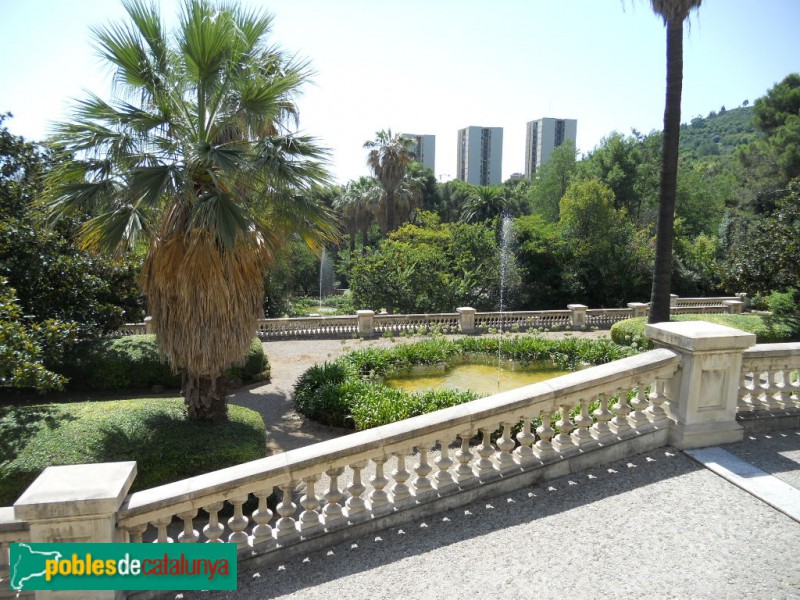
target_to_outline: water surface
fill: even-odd
[[[441,369],[416,371],[414,373],[388,377],[383,381],[387,385],[410,393],[433,389],[450,389],[471,390],[481,395],[488,395],[532,384],[565,374],[569,372],[551,366],[511,367],[499,367],[497,365],[463,364],[450,367],[444,373]]]

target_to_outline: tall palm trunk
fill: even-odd
[[[667,34],[667,81],[662,154],[662,160],[654,271],[652,285],[649,323],[668,321],[670,317],[670,301],[675,200],[676,194],[680,127],[683,58],[683,21],[679,19],[669,19],[666,24]]]
[[[386,190],[386,210],[387,233],[388,233],[394,230],[394,190]]]

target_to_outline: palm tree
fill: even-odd
[[[350,236],[350,254],[352,259],[355,252],[356,233],[360,232],[362,237],[362,252],[367,244],[367,232],[375,217],[376,207],[382,195],[382,189],[375,179],[367,177],[361,177],[356,181],[349,181],[332,205],[341,213],[343,223]]]
[[[84,245],[113,251],[149,244],[140,280],[155,326],[159,347],[174,369],[181,372],[189,419],[224,420],[227,415],[224,371],[245,357],[262,310],[264,272],[289,234],[298,234],[315,250],[337,237],[330,215],[311,198],[313,187],[326,183],[325,154],[311,138],[290,135],[288,127],[298,119],[293,97],[309,76],[308,67],[267,42],[273,17],[266,12],[203,0],[185,0],[174,36],[167,35],[156,7],[141,0],[124,1],[129,21],[93,29],[96,48],[114,71],[114,98],[108,102],[93,94],[77,104],[71,121],[57,125],[53,144],[71,158],[54,175],[47,203],[52,219],[72,213],[94,215],[80,229]]]
[[[393,135],[391,129],[377,132],[375,140],[371,140],[364,143],[364,148],[369,150],[367,162],[375,177],[380,183],[386,193],[386,231],[392,231],[395,226],[395,194],[405,178],[410,163],[416,158],[412,149],[413,141],[401,135]]]
[[[667,30],[667,45],[666,54],[667,64],[666,93],[659,202],[657,225],[655,262],[653,275],[649,323],[668,321],[670,317],[670,300],[675,202],[677,179],[683,63],[683,22],[688,18],[690,11],[699,7],[702,0],[651,0],[651,6],[654,12],[662,17]]]
[[[508,214],[511,208],[511,203],[506,193],[506,188],[499,186],[477,186],[465,200],[462,209],[460,221],[469,223],[484,221]]]

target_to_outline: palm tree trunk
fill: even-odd
[[[386,214],[387,224],[387,233],[393,231],[394,227],[394,191],[386,190],[386,208],[387,216]]]
[[[667,78],[659,204],[657,227],[655,261],[651,295],[649,322],[654,323],[668,321],[670,317],[670,302],[675,199],[676,194],[680,124],[683,61],[683,20],[674,19],[667,22]]]
[[[182,378],[184,398],[188,419],[194,421],[210,421],[223,422],[228,420],[227,411],[227,399],[228,391],[227,380],[224,375],[215,378],[202,376],[196,376],[184,373]]]

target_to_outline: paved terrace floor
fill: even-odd
[[[263,566],[242,564],[237,592],[186,592],[165,597],[189,599],[228,598],[377,599],[552,598],[800,598],[800,523],[701,465],[685,453],[672,448],[662,448],[632,458],[518,490],[278,564]],[[293,415],[283,386],[290,384],[280,372],[286,359],[301,373],[311,356],[296,346],[276,352],[275,343],[266,345],[276,376],[271,385],[237,394],[236,403],[259,403],[258,396],[284,400],[271,408],[287,418],[280,426],[268,420],[274,452],[342,433],[324,431]],[[800,491],[800,430],[755,435],[722,449]],[[314,355],[330,351],[329,360],[344,349],[340,342],[314,342]],[[788,494],[795,512],[800,511],[796,495]]]

